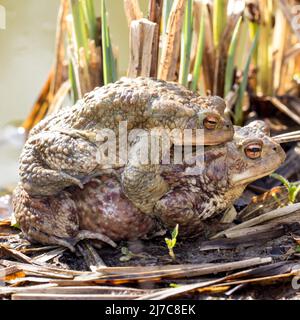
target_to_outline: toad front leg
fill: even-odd
[[[38,196],[54,195],[68,186],[75,185],[82,187],[82,184],[92,176],[96,174],[98,169],[101,169],[101,151],[98,146],[102,144],[101,136],[97,136],[95,132],[71,130],[65,130],[47,131],[39,133],[30,137],[26,143],[20,158],[20,173],[21,181],[25,190],[31,195]]]
[[[156,203],[154,210],[155,214],[159,217],[164,226],[171,230],[178,224],[180,232],[180,236],[186,237],[190,237],[200,235],[204,233],[205,229],[205,223],[200,217],[197,205],[201,200],[197,197],[197,193],[194,193],[188,190],[182,188],[178,188],[169,192]]]
[[[146,133],[138,137],[133,143],[130,149],[128,160],[128,163],[125,167],[122,176],[122,182],[123,190],[128,199],[140,210],[145,213],[151,214],[156,203],[162,196],[168,192],[169,188],[168,184],[161,175],[161,159],[165,157],[165,150],[170,150],[169,145],[162,148],[162,142],[161,140],[154,150],[151,144],[150,135]],[[153,156],[157,157],[154,161]]]
[[[145,165],[143,166],[127,166],[124,171],[122,177],[122,183],[125,193],[129,200],[131,200],[134,205],[144,213],[151,214],[156,203],[169,189],[168,185],[160,175],[160,167],[153,165]]]

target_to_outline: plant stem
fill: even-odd
[[[162,31],[164,35],[166,33],[168,21],[172,6],[172,0],[164,0],[163,9],[163,14],[162,27]]]
[[[214,43],[216,50],[219,46],[220,39],[222,35],[222,34],[225,29],[227,17],[227,0],[214,0],[213,13],[213,31]]]
[[[173,248],[169,248],[169,254],[173,261],[177,260],[176,259],[176,258]]]
[[[239,29],[240,31],[240,26],[242,21],[242,17],[240,17],[234,29],[229,48],[225,74],[224,97],[225,95],[225,98],[231,89],[233,81],[234,69],[234,62],[236,51],[238,39]]]
[[[202,64],[203,56],[205,45],[205,23],[206,13],[205,15],[206,10],[202,4],[202,9],[200,26],[198,42],[197,47],[197,51],[194,69],[193,73],[193,77],[191,87],[192,90],[195,91],[197,90],[197,85],[199,80],[200,74],[200,69]]]
[[[246,60],[248,56],[248,50],[245,48],[249,48],[253,42],[255,37],[255,33],[252,39],[249,36],[249,24],[247,21],[243,20],[241,23],[239,32],[238,43],[235,56],[235,60],[238,70],[242,70],[244,68]]]
[[[69,79],[71,84],[72,92],[73,103],[75,103],[78,99],[78,92],[76,84],[75,77],[74,68],[71,60],[70,58],[69,65],[69,71],[68,69],[69,75]]]
[[[272,15],[273,17],[272,8],[272,0],[266,0],[261,2],[261,8],[262,19],[260,35],[260,39],[259,43],[258,52],[260,58],[258,61],[258,80],[257,93],[261,94],[265,96],[272,96],[273,92],[273,83],[272,64],[273,60],[272,55]]]
[[[75,33],[78,46],[78,48],[83,47],[84,47],[87,60],[89,57],[88,36],[86,26],[84,20],[84,16],[81,4],[80,5],[79,0],[71,0],[72,16],[73,16],[74,26]]]
[[[94,7],[93,0],[80,0],[80,2],[84,16],[87,25],[88,31],[89,39],[92,40],[98,41],[97,32],[97,22]]]
[[[249,33],[251,41],[254,41],[256,33],[258,29],[258,24],[257,22],[249,21]],[[257,68],[258,60],[258,45],[253,54],[253,63],[255,68]]]
[[[235,109],[235,124],[241,126],[243,123],[243,112],[242,108],[243,104],[243,100],[247,85],[248,81],[248,76],[251,60],[256,47],[258,42],[259,34],[259,28],[251,47],[246,64],[244,70],[243,74],[243,78],[239,88],[239,92],[237,101]]]
[[[191,44],[192,34],[192,0],[188,0],[187,5],[185,9],[185,12],[183,28],[181,42],[181,56],[179,82],[185,86],[187,86],[188,82],[188,78],[190,63]]]
[[[103,74],[104,84],[107,84],[115,81],[116,79],[116,71],[115,60],[113,55],[112,48],[109,31],[107,21],[106,13],[105,0],[101,0],[101,14],[102,20],[101,18],[102,26],[102,44],[103,66]]]

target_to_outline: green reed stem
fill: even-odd
[[[273,81],[272,66],[273,62],[272,53],[273,44],[272,31],[272,20],[273,14],[272,7],[273,3],[272,0],[265,0],[264,6],[262,11],[263,21],[261,25],[260,38],[258,50],[259,57],[258,64],[258,72],[257,93],[260,93],[265,96],[271,96],[273,93]]]
[[[192,25],[193,21],[192,12],[192,0],[188,0],[187,5],[185,9],[184,21],[181,42],[181,53],[179,79],[179,81],[182,85],[187,86],[188,82],[188,77],[190,66],[190,61],[192,33]]]
[[[87,30],[84,19],[84,15],[83,11],[82,6],[79,2],[79,0],[71,0],[71,5],[74,24],[75,33],[78,46],[78,48],[83,47],[84,47],[87,59],[89,58],[89,54],[88,37]]]
[[[214,0],[213,11],[213,33],[215,49],[219,47],[220,40],[226,25],[227,17],[227,0]]]
[[[200,75],[200,71],[202,63],[204,50],[205,46],[205,21],[206,17],[205,10],[204,6],[202,6],[201,20],[200,25],[199,36],[198,40],[196,57],[195,62],[193,73],[193,77],[191,87],[192,91],[196,91]]]
[[[254,40],[251,47],[247,60],[243,73],[243,78],[239,88],[238,97],[236,104],[235,110],[235,114],[234,118],[235,120],[235,124],[241,126],[243,123],[243,109],[242,111],[244,95],[247,87],[249,70],[252,57],[258,42],[260,30],[258,29]]]
[[[74,102],[75,104],[78,99],[78,92],[75,79],[74,67],[72,62],[70,58],[69,63],[68,69],[70,84],[71,82],[72,94],[73,104]]]
[[[93,0],[80,0],[80,2],[85,21],[87,26],[89,39],[97,41],[98,40],[97,33],[97,21],[95,13],[94,5]]]
[[[116,65],[115,60],[113,54],[108,25],[107,20],[107,14],[105,4],[105,0],[101,0],[101,14],[102,20],[101,18],[102,26],[102,44],[103,66],[103,72],[104,84],[106,84],[117,81],[116,80]]]
[[[162,17],[163,15],[162,21],[163,25],[162,26],[162,31],[164,35],[166,32],[168,21],[169,17],[173,2],[173,0],[164,0],[163,8],[163,12]]]
[[[239,32],[242,20],[242,17],[240,17],[234,29],[229,48],[225,74],[224,97],[225,96],[226,98],[226,96],[229,92],[231,89],[233,80],[234,70],[234,65],[236,52]]]

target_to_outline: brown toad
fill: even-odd
[[[232,205],[249,183],[274,171],[282,164],[286,156],[280,145],[270,138],[265,127],[262,122],[254,122],[244,128],[236,128],[236,132],[233,140],[221,146],[204,147],[204,163],[191,161],[202,154],[191,155],[188,162],[178,165],[161,165],[161,176],[170,184],[170,191],[157,201],[151,214],[147,215],[143,213],[133,205],[123,193],[122,187],[121,176],[123,169],[116,171],[114,176],[102,176],[87,183],[82,190],[77,187],[68,188],[59,195],[39,198],[30,196],[20,185],[16,190],[14,196],[14,207],[16,218],[25,234],[30,240],[50,244],[59,244],[69,247],[72,251],[75,243],[89,234],[94,238],[111,243],[108,238],[113,240],[132,239],[143,237],[153,229],[158,219],[166,228],[172,228],[178,223],[180,227],[180,235],[189,236],[197,235],[205,231],[205,221]]]
[[[157,202],[154,211],[166,227],[173,228],[177,223],[180,225],[181,235],[188,236],[198,235],[205,231],[206,226],[204,222],[215,215],[231,207],[236,200],[241,196],[248,184],[273,172],[285,161],[285,153],[281,146],[271,138],[267,127],[263,121],[254,121],[247,126],[240,128],[235,126],[235,133],[233,141],[227,143],[222,146],[210,147],[206,147],[204,151],[203,166],[186,164],[170,171],[168,167],[162,175],[169,184],[172,185],[172,189]],[[194,163],[196,163],[197,154],[194,158]]]
[[[20,177],[23,188],[32,196],[45,196],[57,194],[65,188],[74,185],[82,186],[94,176],[99,174],[104,168],[99,159],[99,148],[106,140],[98,133],[104,129],[115,131],[118,144],[118,130],[121,122],[126,121],[127,129],[131,130],[135,128],[150,129],[154,128],[181,129],[204,129],[204,145],[213,145],[232,140],[233,130],[231,123],[224,117],[225,101],[218,97],[201,97],[178,84],[147,78],[139,78],[133,79],[125,78],[115,83],[93,90],[73,106],[64,109],[55,114],[48,116],[33,128],[21,154],[20,161]],[[169,188],[165,185],[160,195],[164,194]],[[110,165],[114,168],[119,166]]]

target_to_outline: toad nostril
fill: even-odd
[[[273,151],[277,152],[276,151],[278,150],[276,146],[274,148],[273,146]]]

